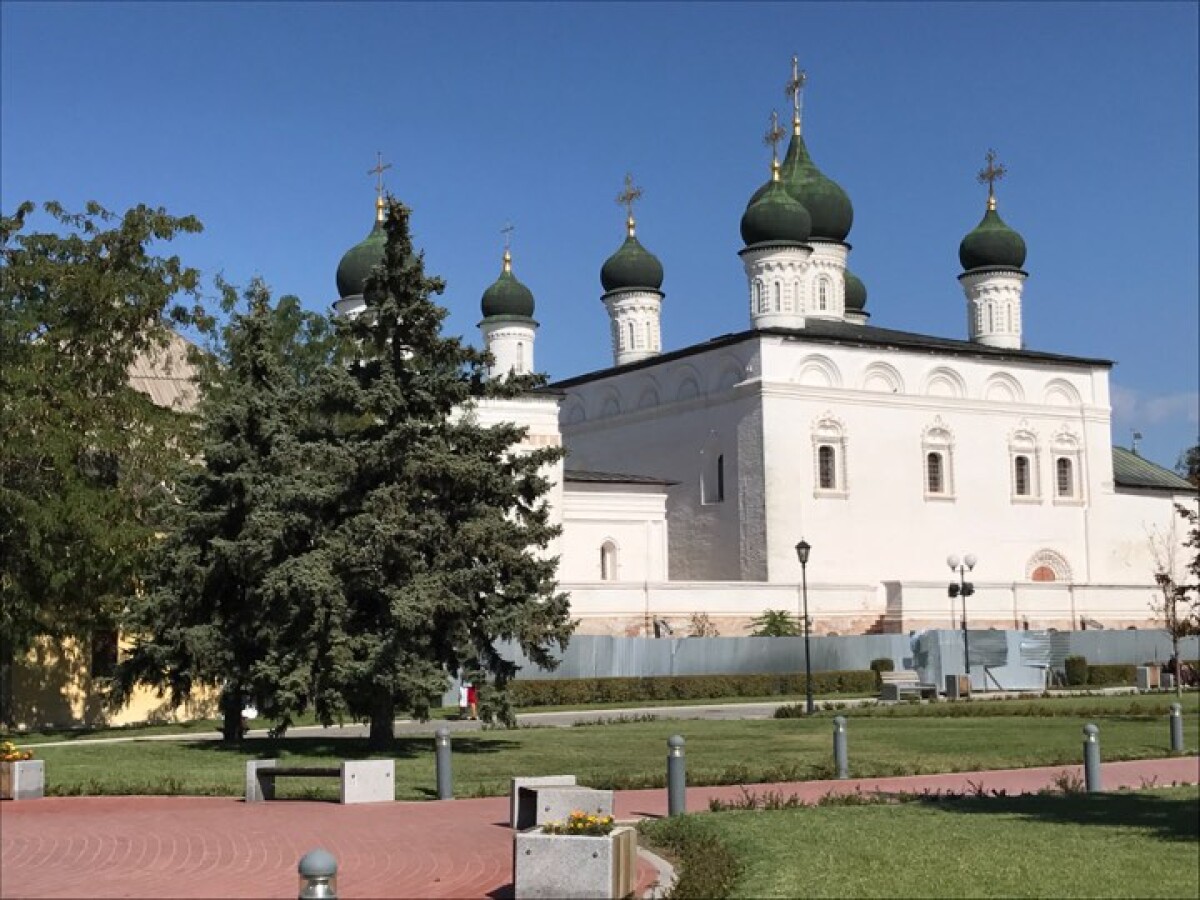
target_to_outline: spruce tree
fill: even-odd
[[[498,639],[513,639],[534,662],[552,666],[551,647],[565,645],[571,630],[566,596],[556,591],[556,561],[545,552],[556,531],[548,516],[546,468],[561,458],[560,448],[517,449],[525,430],[514,425],[482,426],[473,411],[486,398],[513,397],[536,386],[538,378],[488,379],[488,356],[440,332],[446,312],[432,300],[445,289],[442,280],[425,275],[423,255],[413,252],[407,207],[388,199],[385,257],[365,284],[363,314],[341,326],[359,347],[359,359],[325,384],[327,409],[336,415],[336,445],[352,451],[354,471],[344,484],[337,523],[328,548],[346,605],[330,620],[327,641],[345,652],[336,666],[350,713],[370,720],[370,741],[377,747],[391,740],[395,715],[401,710],[425,717],[431,701],[447,688],[447,674],[463,667],[482,689],[483,714],[512,720],[503,689],[516,668],[494,648]]]
[[[109,702],[120,706],[138,681],[170,690],[172,705],[179,706],[197,687],[220,688],[225,740],[239,738],[243,705],[250,699],[282,728],[313,701],[313,671],[309,651],[323,641],[319,609],[339,593],[326,565],[312,565],[312,550],[320,544],[336,467],[325,455],[332,445],[302,438],[310,429],[304,396],[316,374],[337,359],[337,345],[326,318],[302,311],[294,296],[272,306],[266,287],[256,281],[245,294],[245,312],[236,311],[237,295],[230,286],[221,284],[229,323],[220,330],[203,367],[201,415],[202,455],[178,476],[172,516],[139,592],[132,597],[124,625],[134,645],[119,667]]]

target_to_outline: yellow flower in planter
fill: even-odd
[[[15,744],[10,741],[0,742],[0,761],[5,762],[15,762],[31,760],[34,757],[32,751],[21,751]]]

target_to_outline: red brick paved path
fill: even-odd
[[[296,865],[301,854],[319,845],[331,851],[338,861],[340,897],[417,898],[506,896],[511,892],[512,833],[507,827],[507,798],[349,806],[288,800],[248,806],[232,798],[145,797],[56,798],[0,804],[0,896],[105,898],[296,897]],[[814,800],[833,790],[966,791],[974,785],[1016,793],[1049,787],[1063,771],[1081,775],[1080,766],[915,777],[747,786],[753,791],[773,790]],[[1105,789],[1200,782],[1200,760],[1184,758],[1106,764],[1103,768]],[[617,818],[665,814],[665,790],[618,792]],[[689,789],[688,809],[704,810],[711,796],[734,800],[742,794],[737,786]],[[643,862],[638,880],[644,888],[654,880],[652,869]]]

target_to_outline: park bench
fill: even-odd
[[[340,779],[340,803],[348,804],[395,801],[394,760],[363,760],[343,761],[336,765],[326,766],[281,766],[278,759],[265,760],[251,760],[246,763],[246,787],[245,802],[250,803],[275,800],[275,780],[282,777],[299,777],[314,778],[335,777]]]
[[[885,701],[899,701],[905,697],[914,695],[920,698],[937,699],[938,691],[935,685],[920,682],[918,674],[914,671],[908,670],[881,672],[881,689],[880,700]]]

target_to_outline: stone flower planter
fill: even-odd
[[[36,799],[44,796],[45,772],[45,764],[43,760],[24,760],[11,762],[0,762],[0,799],[11,800]]]
[[[539,828],[517,833],[514,839],[514,892],[516,900],[531,898],[602,898],[614,900],[632,895],[636,887],[637,857],[637,831],[631,827],[619,826],[607,835],[601,837],[546,834]]]

